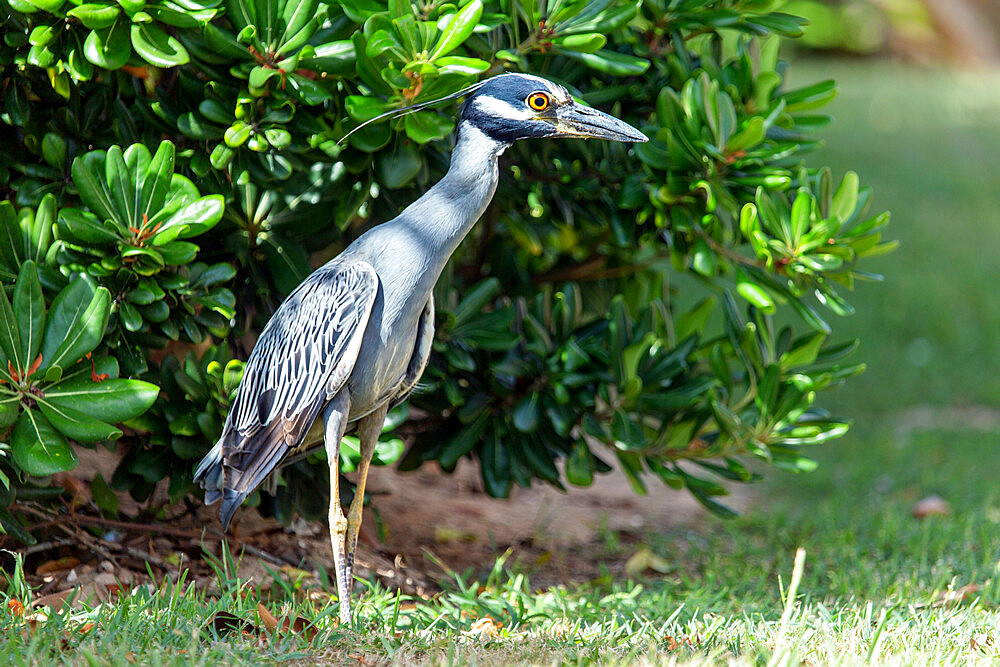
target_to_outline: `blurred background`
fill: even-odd
[[[835,175],[854,169],[874,191],[874,208],[893,213],[888,237],[900,240],[901,248],[873,264],[886,278],[882,285],[859,284],[851,299],[858,312],[841,323],[841,333],[862,340],[856,357],[869,365],[866,373],[826,399],[834,412],[851,416],[855,424],[846,438],[817,449],[818,471],[800,476],[777,474],[764,483],[764,501],[743,520],[742,529],[758,524],[787,535],[787,547],[844,543],[844,553],[825,555],[830,569],[817,575],[830,593],[839,590],[834,578],[854,575],[833,570],[840,557],[876,569],[895,548],[916,576],[946,587],[979,580],[987,597],[997,596],[998,553],[994,536],[1000,516],[995,470],[1000,462],[1000,300],[996,288],[1000,267],[1000,176],[1000,1],[991,0],[789,0],[784,10],[811,19],[802,46],[783,53],[790,62],[793,81],[804,83],[829,78],[837,80],[840,94],[828,109],[836,121],[821,132],[826,143],[811,163],[831,165]],[[937,497],[942,523],[920,522],[920,500]],[[864,594],[846,584],[842,591]]]
[[[991,0],[789,0],[785,10],[811,19],[801,48],[788,54],[794,80],[804,82],[833,77],[841,92],[829,110],[836,121],[821,132],[826,144],[814,161],[832,166],[835,172],[854,169],[875,192],[874,207],[892,210],[891,237],[901,240],[901,249],[878,261],[886,283],[875,288],[861,284],[853,298],[858,312],[844,322],[845,332],[861,337],[860,357],[869,363],[869,371],[834,398],[845,413],[858,415],[853,439],[894,424],[887,416],[909,410],[939,408],[980,408],[985,420],[1000,396],[1000,304],[994,285],[1000,264],[1000,180],[996,175],[1000,145],[1000,2]],[[953,423],[940,414],[937,426]],[[965,417],[955,424],[972,426]]]

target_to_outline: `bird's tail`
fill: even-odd
[[[194,475],[194,481],[200,484],[205,491],[205,505],[211,505],[222,498],[224,486],[223,461],[223,450],[222,439],[220,439],[198,465]]]
[[[238,492],[225,486],[225,479],[223,457],[223,436],[201,461],[195,472],[194,481],[202,486],[205,490],[205,504],[210,505],[222,500],[220,508],[220,519],[223,529],[226,530],[233,516],[250,492]]]

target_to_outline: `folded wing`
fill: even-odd
[[[265,328],[251,354],[220,440],[198,468],[195,478],[206,490],[206,504],[223,498],[220,514],[225,527],[241,503],[303,439],[324,406],[343,386],[353,369],[378,288],[378,277],[371,265],[360,260],[332,262],[310,275],[282,304]]]

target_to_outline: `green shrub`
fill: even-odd
[[[114,365],[163,389],[149,414],[128,416],[128,450],[111,485],[144,498],[166,476],[174,499],[191,489],[190,470],[218,433],[250,343],[283,297],[316,265],[420,195],[446,170],[456,108],[426,109],[365,128],[338,144],[349,129],[388,110],[450,94],[479,79],[507,70],[538,73],[565,85],[579,97],[642,128],[653,140],[639,146],[565,141],[521,142],[510,151],[494,203],[453,259],[437,287],[438,321],[434,355],[404,426],[410,449],[387,431],[378,460],[411,468],[435,459],[449,470],[465,455],[478,459],[487,492],[505,497],[515,483],[587,484],[615,458],[640,493],[649,476],[690,492],[715,511],[725,488],[714,479],[753,481],[740,457],[750,455],[791,471],[812,469],[799,448],[841,436],[848,426],[816,405],[817,393],[864,369],[844,361],[855,343],[829,344],[829,316],[851,313],[840,291],[874,275],[858,270],[860,260],[892,249],[880,236],[889,216],[867,214],[871,195],[851,172],[840,177],[803,162],[828,118],[819,110],[837,94],[833,81],[791,89],[778,56],[780,38],[800,35],[802,20],[774,11],[769,0],[564,0],[548,3],[507,0],[440,2],[279,0],[76,2],[60,0],[1,0],[0,85],[6,100],[0,117],[13,139],[0,158],[0,180],[10,200],[1,211],[0,276],[23,303],[23,280],[55,309],[61,288],[105,295],[109,323],[94,342],[96,372]],[[323,510],[312,490],[326,475],[314,461],[296,464],[265,507],[282,518]],[[13,456],[2,464],[16,489],[41,482]],[[15,304],[9,331],[26,327]],[[191,349],[212,339],[208,352]]]

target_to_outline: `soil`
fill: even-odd
[[[432,595],[450,572],[485,572],[492,567],[497,557],[510,550],[508,564],[528,573],[534,588],[622,575],[627,557],[636,551],[647,534],[714,519],[690,496],[650,479],[648,496],[638,496],[620,470],[596,477],[593,486],[562,491],[541,482],[526,490],[516,487],[507,500],[492,499],[484,493],[476,465],[464,460],[450,476],[431,464],[408,474],[388,468],[374,468],[367,482],[372,504],[366,511],[357,557],[356,574],[364,579],[373,574],[386,585],[420,596]],[[144,507],[120,494],[120,522],[100,517],[89,498],[89,482],[98,471],[108,480],[116,457],[83,451],[79,468],[58,481],[77,495],[60,517],[46,516],[41,506],[32,507],[39,544],[21,549],[30,583],[39,587],[36,595],[65,596],[69,590],[81,589],[100,598],[119,587],[149,582],[147,571],[174,579],[183,568],[189,569],[190,580],[210,591],[217,586],[217,577],[206,560],[205,552],[221,555],[222,535],[215,508],[206,508],[194,499],[171,508],[167,516],[150,521]],[[288,577],[308,579],[319,588],[320,568],[332,574],[333,566],[326,523],[297,520],[286,527],[249,509],[239,511],[227,539],[231,550],[239,559],[239,576],[266,590],[274,583],[270,571],[283,570]],[[748,495],[737,488],[727,503],[739,510],[746,506]],[[16,546],[6,537],[5,549]]]

